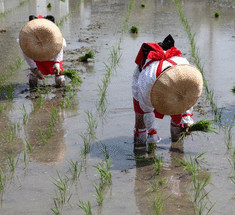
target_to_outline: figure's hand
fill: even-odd
[[[189,133],[189,128],[191,124],[186,123],[182,125],[184,125],[185,134],[188,135],[192,134],[191,133],[190,131]]]
[[[61,72],[60,66],[59,63],[55,63],[54,67],[53,68],[56,76],[59,76]]]
[[[36,68],[32,69],[31,68],[32,73],[34,73],[38,78],[42,80],[43,79],[45,79],[42,73]]]

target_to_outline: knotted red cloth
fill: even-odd
[[[150,64],[155,61],[159,61],[159,64],[156,73],[156,77],[157,77],[161,74],[162,70],[163,63],[165,60],[169,62],[174,65],[176,65],[176,63],[169,58],[176,56],[180,57],[182,52],[175,47],[173,47],[169,49],[165,52],[164,51],[161,47],[161,46],[157,44],[153,44],[151,47],[155,50],[150,51],[147,57],[147,58],[151,60],[143,67],[145,68]]]

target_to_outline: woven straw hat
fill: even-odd
[[[52,22],[46,19],[42,18],[43,19],[35,19],[26,23],[22,28],[19,35],[19,40],[20,46],[25,55],[34,60],[39,61],[48,61],[54,58],[60,51],[62,47],[63,43],[63,37],[61,32],[59,28]]]
[[[178,65],[171,67],[161,74],[155,82],[152,88],[151,93],[151,102],[154,108],[160,113],[166,115],[175,115],[180,114],[184,112],[190,108],[196,103],[202,92],[203,86],[203,80],[202,76],[200,72],[195,66],[189,65],[181,64],[183,65]]]

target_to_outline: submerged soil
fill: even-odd
[[[1,50],[0,59],[2,63],[1,76],[9,77],[1,89],[0,150],[0,161],[1,173],[0,182],[1,206],[0,215],[55,214],[56,204],[63,197],[56,184],[62,180],[66,185],[65,200],[62,205],[57,205],[61,214],[85,214],[81,207],[81,202],[90,202],[93,214],[142,214],[157,214],[157,209],[153,207],[153,201],[162,196],[164,201],[162,214],[186,215],[198,213],[194,211],[192,176],[177,162],[204,152],[201,168],[202,175],[211,177],[210,182],[202,192],[210,192],[206,198],[207,210],[213,204],[212,214],[235,214],[234,204],[235,186],[231,179],[234,174],[234,130],[235,96],[230,89],[235,85],[234,76],[235,30],[233,1],[218,5],[218,1],[182,1],[182,8],[194,34],[199,56],[204,69],[209,88],[213,91],[215,103],[221,112],[221,121],[216,126],[218,134],[207,134],[201,133],[187,137],[184,142],[176,145],[170,142],[170,117],[166,116],[161,120],[157,120],[158,132],[162,139],[154,154],[148,154],[143,151],[133,151],[133,136],[134,116],[132,104],[131,83],[132,73],[135,67],[134,61],[142,42],[161,42],[169,33],[174,37],[176,47],[180,49],[185,57],[193,64],[190,44],[174,2],[170,0],[132,1],[111,0],[59,1],[50,1],[53,8],[49,9],[44,1],[27,1],[23,4],[13,1],[1,1],[0,12],[5,14],[0,17],[0,36]],[[23,60],[19,67],[14,67],[23,57],[17,41],[20,30],[31,14],[54,14],[67,44],[64,54],[64,68],[78,71],[83,81],[80,86],[73,91],[54,88],[54,77],[48,77],[44,83],[40,83],[42,87],[40,92],[29,92],[27,66]],[[99,173],[95,167],[104,161],[104,148],[111,162],[112,183],[106,186],[103,192],[103,206],[98,206],[94,184],[99,184]],[[212,110],[204,91],[194,108],[194,120],[207,119],[215,119]],[[79,61],[79,57],[89,50],[95,51],[95,58],[84,63]],[[82,154],[85,141],[91,144],[90,152],[84,157]],[[226,128],[230,126],[231,150],[227,149],[226,140],[228,136]],[[162,159],[162,167],[160,173],[156,172],[155,159]],[[139,33],[132,35],[128,30],[133,24],[139,28]],[[103,106],[99,103],[102,99],[101,91],[106,83],[107,87]],[[80,175],[73,180],[74,172],[72,163],[77,165]],[[14,98],[9,101],[9,93],[7,89],[14,89]],[[153,184],[162,180],[157,190],[153,190]],[[220,11],[220,17],[216,19],[214,15],[215,11]],[[112,63],[116,55],[119,60],[118,64]],[[110,79],[105,79],[110,68]],[[65,82],[69,86],[69,78]]]

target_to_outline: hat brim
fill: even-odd
[[[160,113],[166,115],[175,115],[180,114],[184,112],[190,108],[196,103],[202,92],[203,86],[203,80],[202,76],[200,72],[195,66],[189,65],[181,64],[183,65],[178,65],[171,67],[161,74],[155,82],[152,88],[151,93],[151,102],[153,107]]]
[[[25,55],[32,59],[36,61],[48,61],[52,59],[59,53],[62,48],[63,44],[63,37],[61,32],[59,28],[52,22],[46,19],[35,19],[26,23],[22,28],[19,35],[19,43],[21,48]]]

